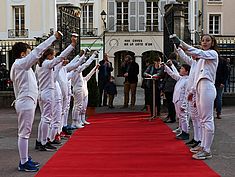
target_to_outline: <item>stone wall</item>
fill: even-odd
[[[235,104],[235,93],[224,93],[223,96],[223,106],[234,106]]]
[[[14,93],[13,91],[0,91],[0,108],[7,108],[11,107],[11,105],[15,98]]]

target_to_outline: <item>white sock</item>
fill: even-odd
[[[67,108],[64,113],[63,126],[67,126],[68,122],[68,116],[69,110]]]
[[[51,127],[50,130],[49,136],[48,136],[51,142],[54,141],[56,135],[58,131],[58,128],[54,127]]]
[[[42,133],[41,129],[42,131],[41,124],[42,126],[42,121],[40,121],[38,128],[38,136],[37,141],[40,142],[41,142],[42,138]]]
[[[42,133],[41,144],[44,145],[47,143],[47,139],[49,130],[49,124],[48,124],[44,122],[42,122],[41,129]]]
[[[205,126],[202,125],[201,130],[202,139],[201,142],[201,147],[204,147],[205,145],[205,140],[206,136],[205,138],[206,135],[205,130]]]
[[[21,164],[23,164],[28,161],[28,139],[24,138],[18,137],[18,147],[20,158]]]
[[[79,124],[82,125],[83,124],[82,121],[82,114],[79,114],[78,119],[77,119]]]
[[[210,152],[210,148],[212,144],[214,136],[214,132],[211,130],[205,129],[205,133],[206,137],[205,138],[204,150],[209,153]]]
[[[188,122],[187,124],[187,120],[184,120],[180,118],[182,131],[184,131],[186,133],[190,132],[189,131],[188,126],[189,128]]]
[[[199,121],[194,119],[197,119],[196,118],[192,119],[192,120],[194,132],[194,140],[197,141],[201,141],[201,126]]]

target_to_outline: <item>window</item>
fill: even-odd
[[[93,5],[85,4],[84,6],[82,3],[82,27],[83,33],[84,35],[89,33],[93,31],[93,17],[94,19],[93,15],[94,17],[93,13],[94,15],[93,9]]]
[[[189,26],[189,2],[187,1],[179,0],[179,3],[181,3],[185,5],[184,16],[185,16],[184,20],[185,18],[184,22],[185,20],[185,27],[188,28]]]
[[[146,4],[145,0],[130,0],[129,3],[129,8],[128,6],[129,12],[129,31],[132,32],[142,31],[146,31]]]
[[[108,31],[110,31],[115,32],[116,30],[116,5],[115,7],[116,3],[115,0],[109,0],[108,2],[107,15],[108,13],[107,18],[108,16],[107,21],[108,22],[107,25],[108,25],[107,27]]]
[[[222,0],[208,0],[208,4],[222,4]]]
[[[115,32],[117,31],[126,32],[126,31],[133,32],[155,31],[159,31],[159,22],[163,16],[159,15],[158,6],[158,2],[160,2],[161,1],[151,0],[108,0],[108,30],[111,32]]]
[[[147,2],[146,11],[146,31],[158,31],[158,7],[157,2]]]
[[[15,33],[15,37],[25,36],[25,13],[24,6],[15,6],[13,7],[14,19],[14,25]]]
[[[117,27],[116,26],[117,31],[128,31],[128,2],[117,2]]]
[[[209,0],[209,2],[221,2],[223,0]]]
[[[221,15],[215,14],[212,15],[211,13],[209,16],[209,34],[221,34]]]

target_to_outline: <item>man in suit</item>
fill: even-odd
[[[124,78],[125,76],[124,87],[124,103],[123,108],[127,108],[129,103],[129,92],[131,92],[131,105],[130,103],[131,109],[135,109],[136,93],[137,84],[138,82],[139,66],[130,55],[126,55],[125,58],[124,62],[122,63],[121,68]]]
[[[109,57],[107,53],[105,53],[104,56],[103,60],[100,61],[99,64],[100,65],[98,75],[98,80],[99,96],[99,106],[102,106],[102,96],[103,98],[103,106],[107,106],[107,95],[104,91],[104,88],[105,86],[108,82],[111,75],[111,73],[113,70],[112,64],[109,60]]]

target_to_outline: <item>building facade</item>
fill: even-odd
[[[207,1],[203,1],[203,25],[202,29],[203,33],[211,34],[215,36],[216,37],[219,48],[220,56],[221,56],[225,58],[229,58],[231,67],[230,77],[229,80],[227,92],[235,92],[235,78],[234,80],[235,72],[234,68],[235,60],[235,33],[234,12],[235,1],[227,0],[205,0]]]
[[[48,34],[52,34],[55,30],[63,28],[60,22],[60,7],[78,7],[80,23],[79,29],[80,33],[80,43],[79,48],[82,49],[88,47],[94,50],[100,50],[99,58],[102,60],[103,52],[108,53],[115,69],[113,73],[116,79],[118,85],[122,85],[123,79],[120,75],[119,65],[126,54],[132,55],[140,66],[140,73],[142,72],[142,68],[145,59],[154,53],[163,57],[164,53],[163,48],[164,5],[170,3],[175,3],[171,0],[161,0],[157,1],[153,0],[81,0],[38,0],[2,0],[0,8],[1,19],[0,34],[0,47],[1,53],[0,57],[1,63],[5,62],[9,70],[12,64],[10,51],[13,44],[18,41],[24,41],[33,46],[45,38]],[[195,39],[193,29],[198,26],[197,16],[198,8],[196,0],[186,1],[177,1],[183,3],[187,6],[185,13],[188,30],[193,41]],[[105,19],[100,18],[102,10],[107,14]],[[71,28],[68,24],[65,28]],[[141,83],[141,73],[139,80]],[[190,17],[195,16],[195,18]]]
[[[228,0],[157,0],[49,0],[2,0],[0,8],[0,62],[6,63],[9,70],[12,64],[11,57],[11,47],[15,42],[20,41],[28,42],[31,46],[35,46],[45,37],[57,30],[62,28],[60,21],[60,7],[73,7],[79,11],[79,27],[80,39],[79,50],[88,47],[94,50],[100,50],[99,59],[102,59],[103,52],[108,53],[115,69],[112,74],[115,76],[117,85],[123,85],[123,77],[120,77],[120,65],[125,56],[129,54],[134,57],[140,67],[139,84],[141,83],[141,75],[146,58],[152,57],[159,55],[163,58],[167,58],[164,53],[164,39],[163,35],[164,23],[168,23],[164,19],[165,10],[164,5],[171,3],[180,3],[185,5],[184,17],[185,21],[185,27],[187,34],[190,38],[192,44],[198,44],[200,40],[200,35],[204,33],[209,33],[217,36],[220,46],[224,51],[224,55],[230,55],[233,62],[234,39],[235,25],[232,21],[233,12],[231,8],[235,2]],[[101,13],[103,10],[107,17],[102,19]]]
[[[179,3],[184,4],[185,8],[184,14],[185,22],[185,27],[187,34],[192,42],[195,42],[198,33],[199,35],[200,27],[200,22],[199,17],[200,13],[199,8],[201,7],[199,2],[196,0],[179,0],[177,1],[169,0],[107,0],[107,12],[108,16],[107,23],[107,32],[105,36],[105,50],[109,55],[115,67],[114,72],[114,76],[116,77],[116,81],[118,85],[122,85],[125,78],[117,76],[121,76],[120,66],[126,54],[128,54],[135,58],[135,61],[140,65],[139,84],[140,84],[142,79],[141,78],[143,70],[145,63],[145,59],[159,55],[163,58],[167,58],[169,56],[165,56],[163,47],[164,41],[163,35],[164,23],[168,23],[164,19],[164,15],[165,11],[164,6],[170,3]]]
[[[13,62],[11,58],[11,48],[15,43],[20,41],[28,43],[29,45],[33,47],[37,45],[37,39],[42,38],[47,35],[53,31],[57,29],[57,25],[56,21],[57,17],[56,12],[56,1],[54,0],[46,1],[48,0],[43,0],[39,1],[35,0],[2,0],[0,8],[0,23],[1,21],[0,30],[0,63],[6,63],[7,69],[11,69],[10,68]]]
[[[234,17],[234,12],[233,14],[234,9],[235,1],[225,0],[205,0],[207,1],[203,1],[203,33],[207,33],[215,35],[235,35],[235,25],[233,17]]]

